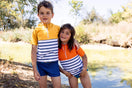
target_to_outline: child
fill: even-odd
[[[78,78],[80,77],[81,82],[83,87],[86,88],[91,88],[91,84],[89,76],[87,72],[87,57],[85,53],[84,52],[80,46],[79,49],[75,46],[74,48],[74,39],[75,31],[73,27],[69,24],[64,24],[60,29],[58,36],[59,46],[59,57],[60,63],[63,68],[63,70],[60,66],[60,71],[66,75],[68,77],[70,86],[72,88],[78,88]],[[82,57],[82,61],[80,57],[80,55]]]
[[[38,8],[38,16],[41,21],[35,29],[32,34],[32,41],[31,39],[32,49],[31,54],[33,70],[35,79],[39,82],[40,88],[47,88],[47,75],[50,76],[52,81],[53,85],[54,88],[60,88],[61,86],[60,74],[58,62],[58,36],[57,36],[60,29],[60,27],[51,23],[51,20],[54,15],[53,11],[53,7],[51,3],[47,1],[43,1],[39,3]]]

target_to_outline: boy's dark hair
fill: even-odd
[[[60,35],[61,31],[65,29],[69,29],[71,34],[71,36],[68,42],[68,47],[70,51],[72,50],[74,42],[75,29],[74,28],[71,24],[66,24],[62,25],[58,34],[58,47],[61,48],[63,46],[61,45],[62,43],[59,37],[60,37]]]
[[[46,9],[47,8],[50,9],[53,14],[53,6],[49,1],[45,1],[45,0],[41,2],[38,4],[38,10],[37,8],[38,14],[40,9],[43,5]]]

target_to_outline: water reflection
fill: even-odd
[[[125,73],[121,72],[119,68],[110,68],[104,67],[99,70],[98,68],[98,72],[97,70],[93,76],[92,73],[94,72],[89,71],[90,79],[91,77],[92,88],[131,88],[130,83],[128,84],[126,80],[123,80],[121,79],[124,74]],[[63,84],[65,84],[70,85],[68,84],[68,80],[62,73],[61,75],[61,79]],[[83,88],[80,82],[79,84],[79,88]]]
[[[95,65],[91,65],[93,66],[90,66],[89,71],[89,73],[92,85],[92,88],[132,88],[132,80],[128,80],[122,79],[123,74],[124,76],[124,72],[122,72],[119,68],[115,67],[111,68],[105,67]],[[61,83],[64,84],[69,85],[68,80],[68,79],[65,75],[61,73]],[[79,84],[79,88],[83,88],[80,82]],[[28,62],[28,65],[32,67],[31,63],[29,64]]]

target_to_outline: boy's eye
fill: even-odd
[[[50,12],[47,12],[46,15],[50,15]]]

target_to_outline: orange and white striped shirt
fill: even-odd
[[[83,51],[81,47],[77,50],[77,47],[74,47],[71,51],[68,49],[68,45],[62,45],[61,49],[59,49],[59,53],[58,53],[61,66],[63,67],[63,69],[69,72],[73,75],[75,76],[76,75],[80,74],[82,70],[83,66],[83,63],[81,58],[79,57],[82,56],[80,57],[84,56],[85,52]]]

